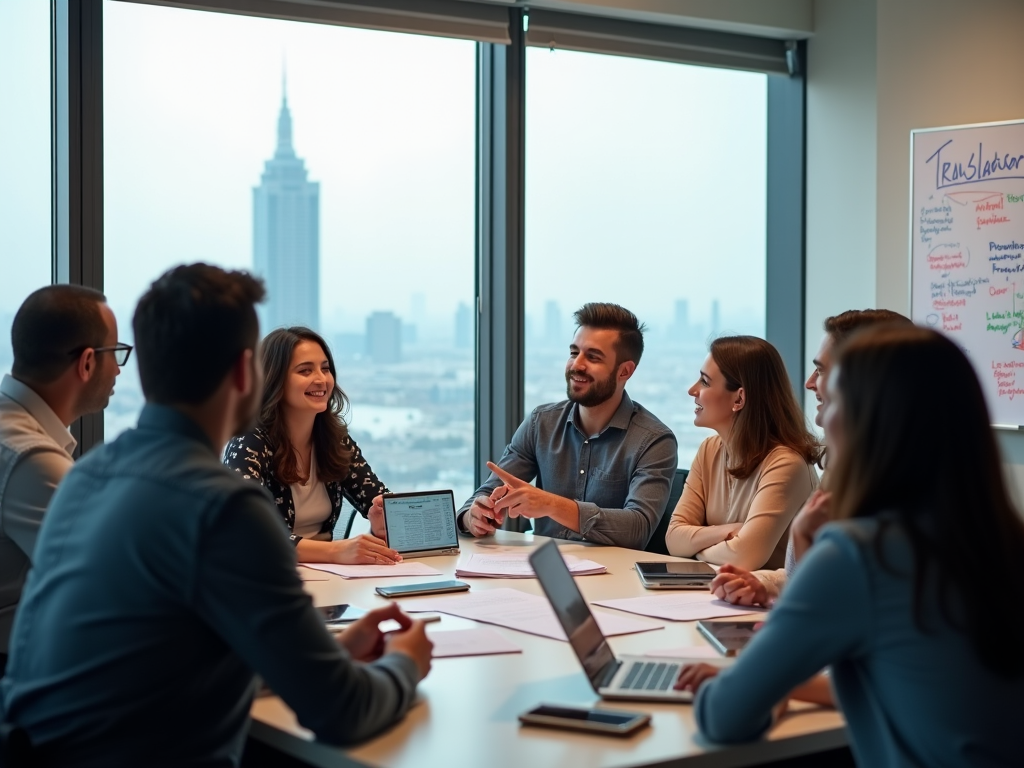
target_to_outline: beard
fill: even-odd
[[[569,400],[585,407],[595,407],[607,401],[616,393],[616,375],[614,371],[606,380],[592,380],[589,388],[580,395],[573,395],[571,376],[578,373],[569,369],[565,374],[567,385],[567,396]]]

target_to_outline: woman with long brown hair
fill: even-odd
[[[785,556],[787,531],[795,514],[819,483],[814,466],[821,448],[805,422],[778,351],[769,342],[753,336],[726,336],[713,341],[697,382],[687,391],[696,401],[694,425],[712,429],[717,433],[703,441],[691,466],[682,495],[672,515],[665,541],[671,555],[694,557],[716,564],[732,563],[748,570],[783,567]]]
[[[259,417],[255,430],[229,441],[222,460],[246,479],[260,482],[269,490],[291,533],[299,562],[330,562],[350,564],[389,564],[402,558],[385,543],[379,497],[388,490],[368,465],[348,431],[343,415],[349,402],[337,382],[336,366],[328,346],[320,336],[304,326],[273,330],[260,344],[265,383]],[[362,515],[370,517],[372,535],[363,534],[347,539],[333,541],[333,529],[339,517],[343,499],[347,499]]]
[[[1020,766],[1019,704],[1024,698],[1024,616],[999,587],[1017,585],[1024,556],[1024,524],[1011,504],[981,387],[967,358],[951,340],[928,328],[888,326],[868,329],[853,337],[839,352],[825,385],[824,424],[829,457],[829,489],[834,521],[821,529],[765,624],[732,667],[710,679],[698,666],[686,669],[677,686],[699,688],[695,704],[698,727],[710,740],[730,742],[755,739],[771,725],[777,706],[793,688],[824,667],[831,666],[832,684],[847,723],[857,764],[868,766]]]

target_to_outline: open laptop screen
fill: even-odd
[[[402,554],[453,548],[458,548],[458,537],[456,528],[454,498],[451,490],[392,494],[385,495],[383,500],[385,522],[388,544],[393,549]]]
[[[554,541],[550,541],[530,554],[530,561],[535,573],[588,677],[595,689],[601,686],[605,668],[616,661],[614,655],[565,563]]]

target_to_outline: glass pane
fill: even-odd
[[[685,392],[696,379],[711,337],[729,333],[765,334],[766,75],[599,55],[531,48],[527,50],[526,167],[526,409],[565,398],[564,366],[574,327],[572,313],[587,301],[611,301],[632,309],[647,326],[644,356],[626,390],[672,429],[679,440],[680,467],[688,467],[707,431],[693,426],[693,401]]]
[[[10,327],[15,313],[28,293],[51,282],[51,183],[50,116],[50,26],[49,3],[33,0],[3,0],[0,4],[0,100],[3,116],[0,120],[0,282],[0,374],[8,373],[12,362]]]
[[[278,324],[307,323],[319,330],[333,347],[341,385],[351,399],[350,428],[373,469],[394,490],[453,488],[458,499],[471,493],[474,416],[473,322],[465,314],[474,297],[474,168],[475,43],[114,2],[104,5],[105,205],[106,290],[127,340],[134,304],[152,280],[175,263],[201,260],[229,267],[254,269],[266,278],[271,300],[263,313],[264,331]],[[107,440],[134,424],[143,401],[133,361],[129,361],[105,415]]]

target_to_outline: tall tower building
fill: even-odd
[[[303,159],[296,156],[292,143],[292,122],[284,86],[278,125],[277,147],[273,158],[266,162],[260,185],[253,190],[254,210],[254,270],[266,281],[268,300],[260,308],[260,319],[263,333],[280,326],[303,325],[319,330],[320,322],[319,299],[319,183],[309,181]]]

